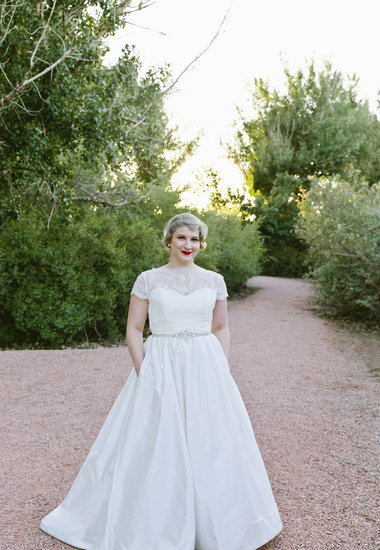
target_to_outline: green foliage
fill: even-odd
[[[69,223],[58,214],[47,231],[43,221],[34,211],[18,220],[9,221],[0,234],[0,347],[20,345],[55,347],[97,340],[119,341],[124,338],[127,312],[132,285],[139,272],[167,263],[169,255],[162,243],[162,228],[168,219],[181,211],[175,207],[179,193],[168,190],[164,193],[158,188],[154,195],[136,205],[114,210],[105,209],[91,210],[85,205],[79,208]],[[235,290],[250,277],[258,274],[261,240],[255,224],[242,225],[237,215],[211,212],[202,213],[194,212],[209,224],[210,231],[207,250],[198,254],[197,264],[223,273],[229,290]]]
[[[245,193],[233,192],[230,187],[223,194],[220,188],[220,179],[217,173],[211,169],[206,172],[208,180],[206,180],[212,206],[220,212],[228,212],[241,219],[244,224],[251,224],[254,219],[255,231],[259,230],[261,236],[260,255],[260,273],[269,275],[275,273],[285,276],[301,276],[304,272],[304,268],[306,248],[304,241],[294,236],[293,217],[298,216],[298,208],[293,198],[289,196],[290,191],[294,186],[294,178],[284,174],[278,174],[279,184],[272,189],[269,200],[258,192],[252,201],[251,197]]]
[[[163,105],[163,90],[167,77],[166,70],[149,71],[142,77],[139,61],[133,49],[126,46],[116,66],[106,67],[101,63],[106,49],[102,39],[124,25],[126,16],[118,12],[119,1],[111,0],[74,3],[63,0],[55,5],[51,2],[16,2],[0,12],[3,55],[0,59],[0,133],[0,226],[10,218],[16,219],[28,213],[33,204],[49,226],[57,211],[68,219],[75,215],[77,201],[106,205],[130,204],[140,199],[153,184],[166,185],[172,169],[183,157],[186,148],[174,140],[172,131],[168,129],[167,120]],[[28,85],[23,84],[53,66],[49,71]],[[170,163],[165,154],[177,150]]]
[[[262,274],[267,275],[292,276],[300,276],[304,273],[306,256],[306,247],[304,243],[294,232],[294,225],[299,215],[298,198],[296,187],[296,179],[288,174],[277,174],[274,184],[267,197],[258,192],[255,196],[255,200],[249,212],[254,215],[263,238],[266,251],[262,264]]]
[[[312,182],[310,190],[302,204],[302,216],[298,223],[297,232],[309,245],[309,259],[311,263],[311,275],[317,279],[319,297],[331,313],[336,315],[378,324],[380,320],[380,186],[357,182],[353,184],[334,179],[317,179]]]
[[[252,205],[243,204],[241,208],[258,219],[268,253],[264,262],[264,273],[280,275],[299,275],[305,258],[305,249],[293,229],[299,215],[298,205],[302,198],[302,191],[309,188],[310,177],[340,174],[347,180],[354,169],[371,184],[380,180],[380,123],[376,115],[370,112],[367,102],[359,101],[356,97],[357,79],[350,79],[346,85],[341,73],[333,70],[329,63],[317,74],[312,62],[306,75],[300,70],[294,76],[286,69],[287,91],[283,94],[269,88],[268,84],[260,80],[255,80],[255,89],[252,94],[256,115],[252,120],[243,120],[242,130],[237,133],[236,146],[229,151],[237,164],[241,167],[253,196]],[[293,261],[289,264],[288,253],[292,249]]]
[[[209,211],[202,213],[201,217],[209,227],[209,236],[207,240],[207,247],[205,251],[200,253],[197,258],[197,263],[203,267],[223,273],[227,286],[231,290],[235,290],[244,285],[248,278],[259,274],[261,252],[262,254],[262,240],[255,223],[242,224],[241,220],[234,214]]]
[[[127,46],[115,67],[104,67],[103,58],[106,49],[103,38],[114,33],[125,24],[128,4],[113,0],[88,0],[80,3],[61,0],[55,2],[10,2],[0,13],[3,53],[0,60],[0,346],[27,345],[53,347],[75,344],[84,340],[117,340],[124,337],[127,309],[133,282],[140,272],[166,262],[168,253],[161,244],[164,223],[177,213],[179,194],[170,190],[168,182],[173,171],[193,149],[194,143],[180,144],[168,126],[163,99],[168,73],[162,69],[141,74],[140,63],[133,49]],[[223,273],[230,288],[235,288],[257,272],[261,244],[255,225],[242,226],[240,220],[234,215],[219,216],[208,213],[211,234],[207,252],[198,256],[204,265]],[[148,1],[141,0],[139,9]]]
[[[155,265],[163,256],[158,237],[148,223],[142,220],[132,223],[125,217],[103,212],[90,214],[86,212],[83,217],[70,224],[58,221],[47,231],[40,219],[33,216],[9,223],[0,235],[0,293],[1,315],[0,345],[7,346],[17,343],[39,345],[53,347],[94,338],[112,339],[121,338],[125,329],[126,315],[130,289],[138,273]]]

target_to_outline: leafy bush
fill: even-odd
[[[165,264],[169,254],[162,244],[162,228],[167,219],[181,211],[174,208],[173,197],[165,196],[164,211],[147,204],[133,210],[129,208],[112,211],[102,209],[95,211],[84,207],[71,223],[57,216],[48,230],[38,215],[30,214],[7,224],[0,234],[0,346],[28,345],[50,347],[70,345],[87,340],[119,340],[124,337],[130,291],[136,277],[141,271]],[[233,215],[221,215],[211,212],[200,214],[196,212],[209,226],[208,248],[197,257],[198,264],[222,273],[230,290],[236,289],[250,277],[258,273],[261,241],[255,224],[242,225],[239,218]]]
[[[205,222],[209,228],[209,233],[206,250],[199,253],[195,262],[202,267],[217,271],[223,275],[230,290],[235,290],[244,285],[248,278],[257,275],[261,267],[260,262],[263,250],[263,242],[256,222],[243,224],[240,217],[234,213],[223,213],[219,207],[214,211],[199,211],[193,208],[177,208],[176,203],[180,200],[179,192],[167,191],[162,195],[162,190],[158,189],[153,196],[153,200],[139,207],[139,216],[143,215],[156,230],[158,237],[162,240],[162,231],[165,224],[171,217],[182,212],[191,212]],[[168,260],[167,254],[164,261]],[[154,204],[159,205],[153,208]]]
[[[248,278],[259,274],[262,241],[255,223],[242,224],[240,218],[233,214],[223,214],[210,211],[200,215],[209,228],[209,234],[206,251],[199,254],[197,263],[208,269],[214,269],[223,275],[229,289],[235,290],[244,285]]]
[[[311,274],[316,278],[319,298],[333,314],[366,321],[374,324],[380,322],[380,185],[370,186],[366,183],[350,184],[332,179],[314,180],[302,206],[302,217],[298,224],[297,233],[305,239],[310,248],[309,256],[312,267]]]
[[[138,273],[155,265],[162,257],[161,247],[155,232],[146,221],[131,224],[127,219],[119,219],[109,214],[91,214],[84,215],[82,220],[70,224],[56,223],[49,230],[37,219],[31,216],[8,224],[0,235],[0,296],[1,314],[0,345],[5,346],[17,343],[42,345],[52,347],[70,344],[89,338],[100,337],[114,339],[121,337],[125,329],[126,313],[131,286]]]

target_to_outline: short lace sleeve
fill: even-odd
[[[217,283],[216,292],[216,299],[219,300],[223,300],[228,297],[228,294],[226,285],[224,279],[222,275],[219,275]]]
[[[146,282],[145,280],[144,273],[141,273],[136,279],[130,294],[134,294],[138,297],[142,299],[148,299],[148,295]]]

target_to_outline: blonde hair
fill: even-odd
[[[176,230],[181,227],[187,227],[192,230],[199,232],[200,250],[204,250],[207,246],[205,240],[207,236],[208,232],[207,225],[194,215],[190,213],[182,213],[175,216],[168,221],[165,225],[163,232],[164,239],[162,240],[167,248],[171,241],[173,235]]]

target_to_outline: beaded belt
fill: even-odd
[[[154,337],[170,337],[181,338],[187,340],[191,338],[200,336],[209,335],[212,333],[208,332],[194,332],[186,330],[181,332],[173,333],[152,333],[153,338]]]

